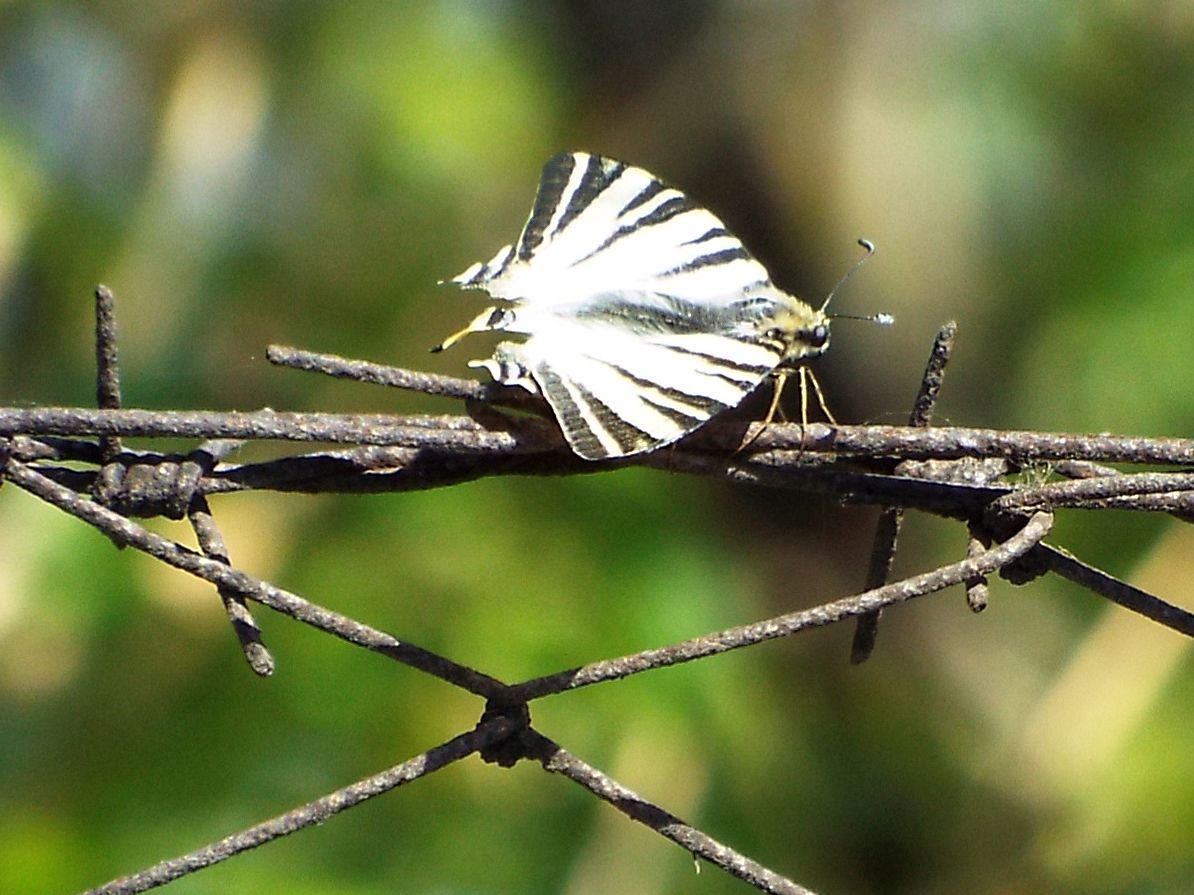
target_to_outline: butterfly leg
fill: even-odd
[[[787,370],[777,369],[773,375],[774,382],[772,398],[768,410],[756,431],[735,449],[735,454],[744,450],[756,441],[778,414],[780,418],[784,418],[780,405],[783,389],[788,376]]]
[[[504,329],[512,318],[511,312],[507,309],[491,307],[484,310],[465,327],[450,335],[439,344],[429,349],[434,353],[442,351],[450,347],[471,333]]]
[[[802,365],[797,368],[799,373],[801,404],[800,422],[802,435],[801,440],[803,446],[804,430],[809,420],[809,391],[816,397],[817,404],[831,424],[838,426],[838,422],[829,409],[822,389],[815,375],[809,367]],[[784,419],[780,404],[783,389],[789,374],[788,370],[779,367],[773,374],[775,382],[771,403],[765,416],[758,429],[736,449],[735,453],[742,451],[758,439],[769,424],[778,416]]]
[[[801,419],[802,425],[806,425],[808,421],[808,393],[810,384],[812,390],[816,397],[818,405],[828,421],[835,426],[840,424],[828,408],[823,391],[817,379],[811,369],[805,366],[800,366],[801,394]]]
[[[838,425],[837,421],[827,406],[822,388],[811,369],[806,366],[799,367],[800,379],[801,405],[801,441],[798,456],[803,453],[805,442],[805,433],[808,422],[808,397],[810,389],[815,394],[819,407],[832,425]]]
[[[777,413],[781,419],[785,419],[780,404],[783,391],[787,378],[787,373],[781,370],[776,373],[774,379],[773,394],[771,402],[760,428],[760,432],[768,426],[775,418]]]
[[[504,385],[521,387],[532,394],[541,394],[540,388],[531,372],[522,359],[520,353],[522,345],[518,343],[503,342],[496,345],[492,358],[469,361],[468,367],[487,370],[494,380]]]

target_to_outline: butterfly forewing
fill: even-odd
[[[471,268],[454,280],[468,287],[483,288],[495,297],[532,303],[577,303],[609,291],[646,288],[705,301],[737,298],[744,287],[768,282],[767,272],[715,216],[641,169],[583,153],[558,155],[546,164],[535,204],[516,246],[504,249],[488,263]]]
[[[499,381],[526,386],[532,379],[549,402],[573,451],[587,459],[624,456],[664,446],[693,430],[720,411],[737,404],[792,351],[791,338],[776,338],[777,326],[789,335],[822,315],[773,286],[765,270],[715,216],[643,170],[584,152],[555,156],[544,168],[534,205],[517,243],[503,248],[487,263],[473,265],[453,281],[468,288],[480,288],[510,304],[505,311],[479,317],[472,328],[508,330],[528,335],[523,343],[501,343],[493,359],[474,363],[489,369]]]

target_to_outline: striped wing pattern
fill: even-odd
[[[790,353],[794,323],[810,323],[819,313],[773,286],[766,271],[714,215],[640,168],[584,152],[554,156],[545,166],[533,208],[517,242],[500,250],[489,262],[475,264],[452,281],[466,288],[482,289],[504,303],[479,315],[468,330],[504,330],[527,335],[523,342],[501,342],[492,358],[471,364],[488,369],[497,380],[543,393],[575,454],[587,459],[628,456],[672,443],[724,409],[737,405]]]
[[[502,342],[494,360],[473,363],[488,368],[499,381],[524,385],[528,373],[549,403],[573,451],[586,459],[626,456],[658,448],[682,437],[721,411],[740,403],[779,362],[779,350],[759,344],[707,334],[691,334],[646,338],[620,325],[590,325],[561,321],[554,328],[533,334],[523,343]]]
[[[516,245],[504,247],[490,262],[474,265],[452,281],[466,288],[482,288],[494,297],[525,303],[568,307],[610,292],[650,289],[712,304],[730,302],[750,286],[769,284],[768,274],[717,217],[640,168],[586,153],[559,154],[546,163],[532,211]]]

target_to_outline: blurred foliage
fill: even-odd
[[[1194,7],[1182,2],[959,4],[632,2],[60,3],[0,3],[0,404],[86,404],[93,398],[90,290],[105,281],[118,295],[126,403],[137,406],[450,412],[451,404],[269,368],[263,347],[276,342],[460,374],[470,346],[431,359],[424,350],[475,313],[475,299],[435,285],[517,235],[543,159],[562,148],[598,150],[648,167],[715,208],[789,289],[818,297],[855,258],[855,237],[875,239],[881,254],[838,300],[843,313],[894,312],[894,330],[842,322],[819,370],[839,419],[902,420],[936,325],[956,316],[962,332],[938,419],[962,424],[1187,436],[1194,430]],[[1181,893],[1194,877],[1194,759],[1189,748],[1194,669],[1182,639],[1063,584],[1043,580],[1019,590],[996,584],[992,608],[976,620],[954,594],[888,613],[875,658],[851,669],[846,626],[546,701],[534,713],[546,734],[724,841],[820,892]],[[126,551],[8,487],[0,501],[0,891],[57,893],[86,887],[195,847],[404,759],[472,725],[480,705],[440,684],[267,615],[262,620],[280,668],[269,682],[247,672],[211,591]],[[236,563],[283,586],[503,678],[522,678],[802,607],[858,588],[868,553],[872,512],[638,470],[573,479],[488,481],[434,493],[362,498],[231,496],[214,504]],[[174,884],[169,891],[406,892],[743,892],[743,887],[625,821],[572,786],[525,765],[504,773],[473,759],[309,831]],[[1194,536],[1173,522],[1107,514],[1060,520],[1056,542],[1189,606]],[[912,518],[897,565],[905,573],[957,558],[964,544],[957,526]]]

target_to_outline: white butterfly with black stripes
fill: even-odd
[[[829,344],[829,319],[824,308],[814,308],[774,286],[768,274],[718,218],[644,170],[607,158],[580,152],[559,154],[545,164],[532,210],[517,243],[503,248],[488,262],[474,264],[451,281],[467,289],[482,289],[499,301],[433,350],[443,350],[472,331],[505,331],[526,335],[524,342],[500,342],[491,358],[469,363],[488,370],[497,381],[544,395],[575,454],[589,460],[628,456],[669,445],[725,409],[736,406],[771,373],[781,378],[802,360],[822,353]]]

